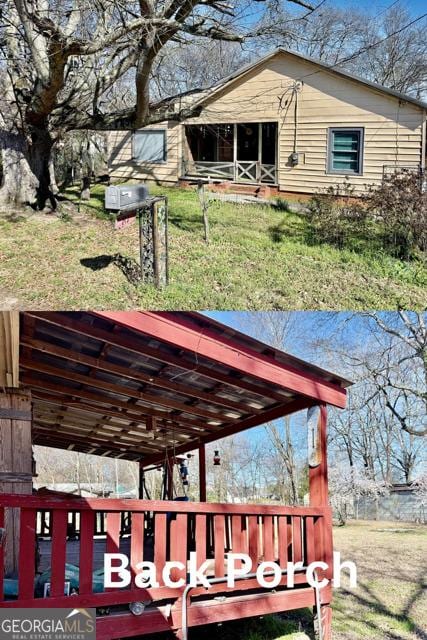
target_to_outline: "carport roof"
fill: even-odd
[[[20,353],[20,380],[33,394],[33,444],[141,461],[144,466],[161,462],[167,455],[189,452],[202,443],[208,443],[308,407],[322,403],[345,407],[347,380],[280,351],[198,313],[174,312],[29,312],[21,312]]]

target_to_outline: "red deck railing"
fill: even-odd
[[[162,580],[162,569],[166,561],[179,561],[186,564],[191,551],[196,551],[198,564],[211,558],[211,569],[208,575],[219,578],[227,574],[227,552],[246,553],[251,557],[254,568],[260,561],[278,561],[283,568],[288,561],[308,563],[321,560],[330,564],[332,553],[331,515],[329,508],[299,507],[286,507],[271,505],[242,505],[140,500],[53,498],[2,494],[0,498],[0,527],[6,527],[0,549],[0,606],[39,607],[103,607],[127,603],[137,600],[177,599],[182,591],[165,586]],[[137,564],[143,560],[151,560],[156,564],[159,587],[140,590],[133,585],[124,589],[111,589],[94,594],[93,579],[94,562],[97,547],[108,553],[125,552],[130,556],[130,564],[134,571]],[[12,518],[19,518],[19,543],[18,598],[6,600],[3,595],[3,576],[5,541],[10,534],[8,523]],[[50,548],[50,596],[35,597],[36,562],[36,550],[41,540]],[[79,573],[78,594],[70,596],[64,596],[65,575],[70,539],[74,540],[77,546]],[[177,570],[172,579],[185,578],[186,571]],[[225,590],[224,584],[212,590]],[[246,586],[239,583],[239,591]]]

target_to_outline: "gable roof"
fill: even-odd
[[[415,105],[427,111],[427,102],[422,101],[410,96],[388,88],[360,77],[334,65],[329,65],[317,59],[280,47],[251,63],[247,64],[223,79],[211,87],[193,106],[201,105],[232,83],[276,56],[281,54],[285,54],[313,64],[321,68],[320,70],[309,74],[300,78],[302,80],[306,77],[323,71],[330,72],[350,80],[355,81],[375,90],[398,99]]]

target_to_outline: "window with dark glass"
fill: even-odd
[[[363,128],[332,128],[329,130],[328,169],[328,173],[349,174],[362,174],[363,144]]]

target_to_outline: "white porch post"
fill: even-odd
[[[238,174],[237,165],[237,148],[238,150],[237,143],[237,125],[238,124],[234,123],[233,128],[233,163],[234,167],[233,172],[233,181],[237,181]]]

